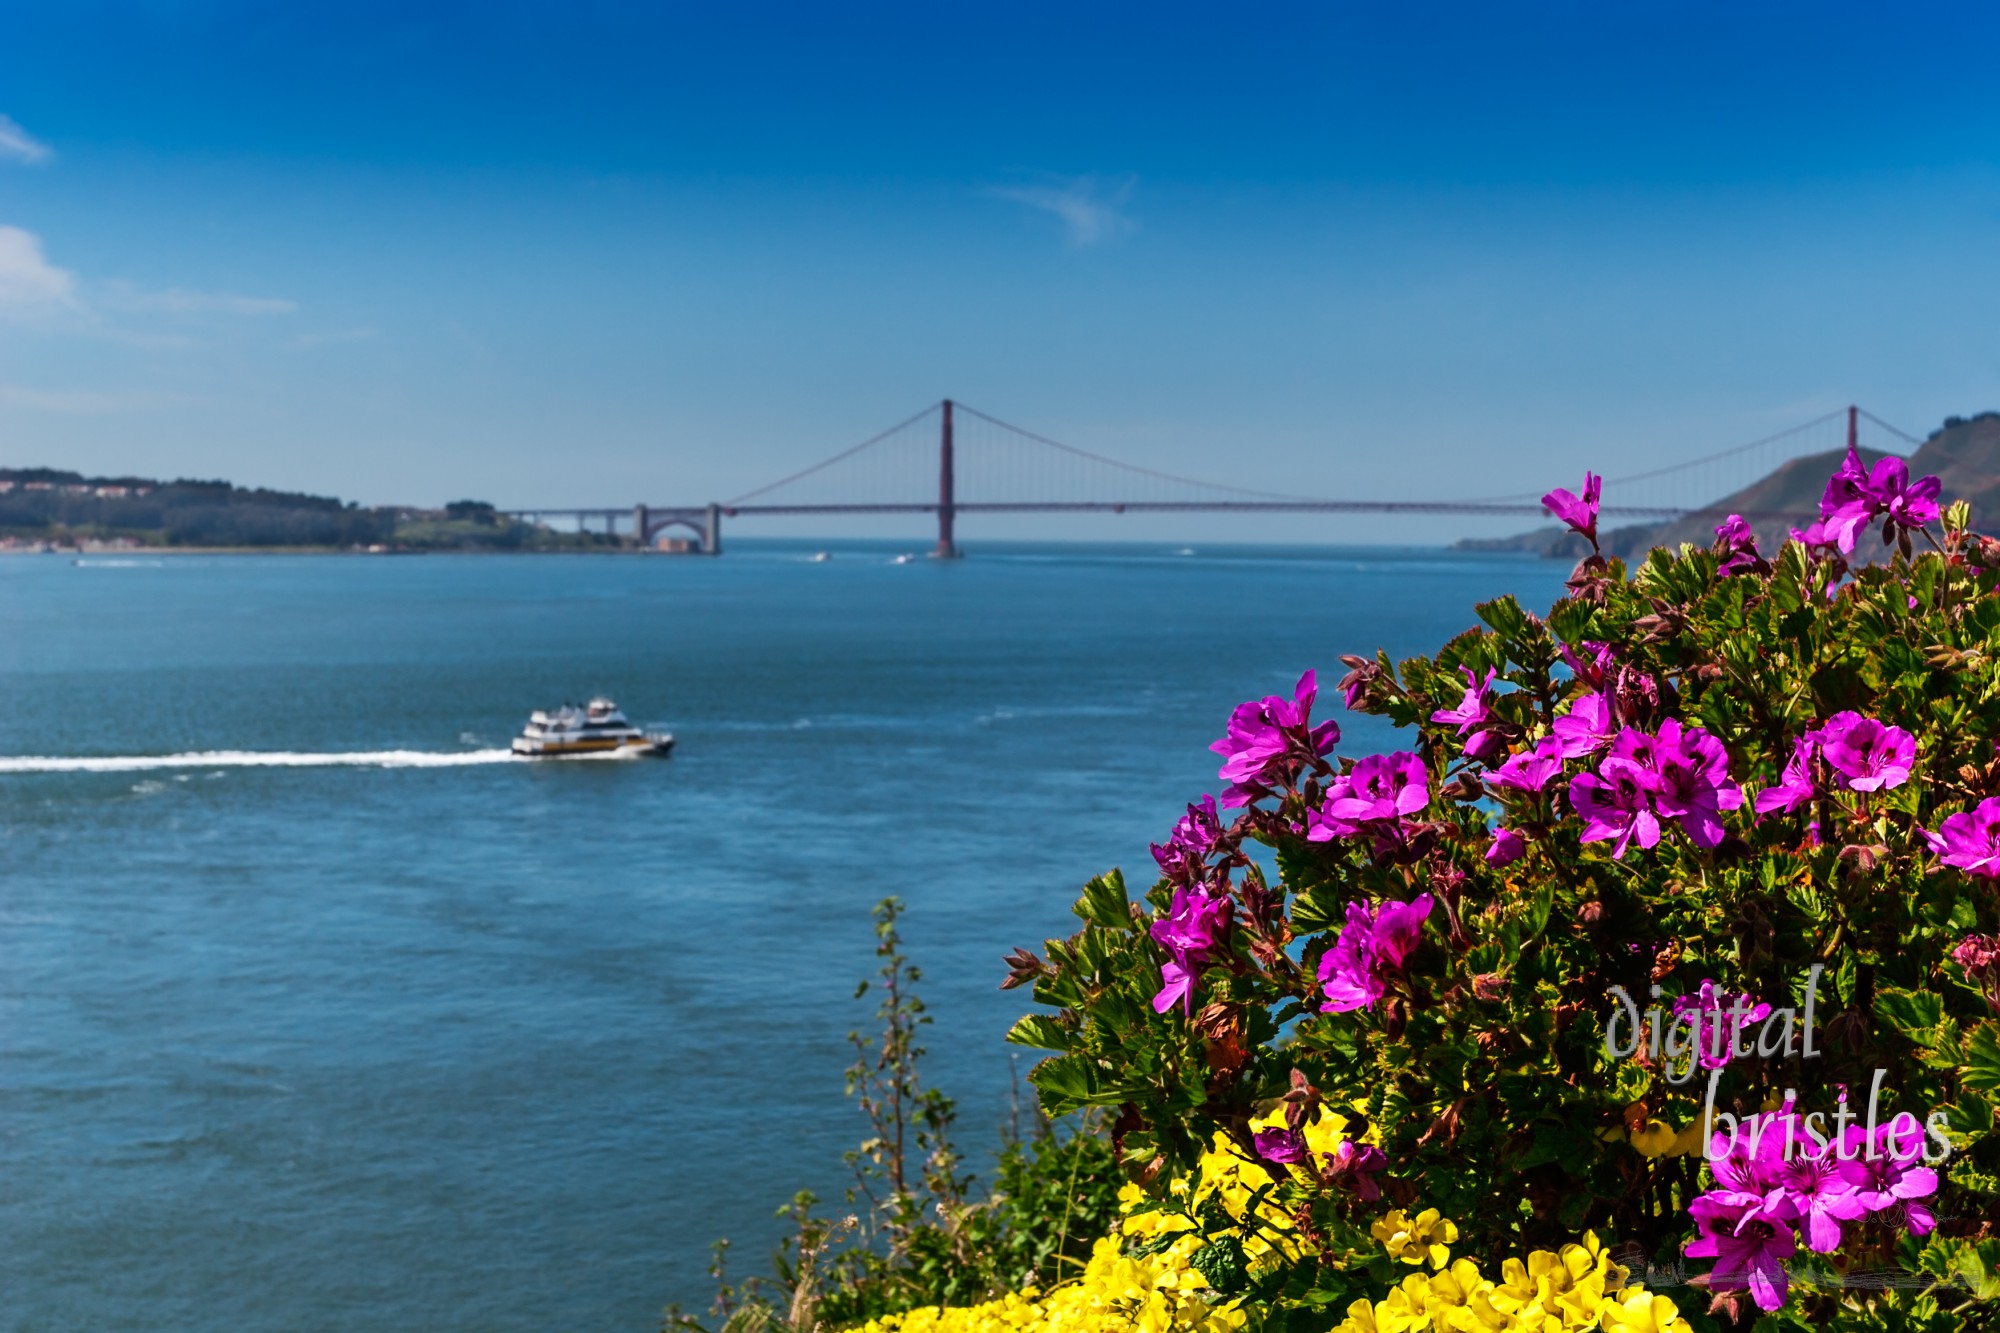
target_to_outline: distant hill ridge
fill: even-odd
[[[1733,512],[1751,516],[1761,550],[1774,552],[1794,526],[1803,527],[1818,516],[1818,502],[1828,479],[1846,453],[1844,448],[1792,459],[1767,476],[1695,513],[1665,522],[1631,525],[1599,533],[1605,553],[1629,559],[1660,545],[1675,548],[1682,543],[1711,544],[1716,525]],[[1944,503],[1963,499],[1971,504],[1973,527],[1990,532],[2000,529],[2000,412],[1984,411],[1970,417],[1948,417],[1908,459],[1912,477],[1934,474],[1940,478]],[[1549,526],[1502,539],[1461,539],[1456,549],[1523,552],[1553,558],[1579,558],[1588,552],[1588,544],[1564,527]],[[1880,551],[1879,537],[1864,537],[1856,551],[1865,557]],[[1887,455],[1864,447],[1858,451],[1869,466]]]
[[[460,501],[436,511],[406,507],[368,507],[327,496],[237,487],[228,481],[185,479],[166,481],[134,476],[98,477],[46,467],[0,467],[0,546],[71,544],[89,541],[128,540],[154,546],[220,548],[352,548],[526,550],[588,549],[617,544],[603,534],[558,533],[534,524],[513,522],[482,502]]]

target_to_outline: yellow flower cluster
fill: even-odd
[[[1692,1333],[1672,1302],[1629,1282],[1629,1275],[1588,1232],[1579,1243],[1503,1261],[1498,1282],[1485,1277],[1471,1260],[1450,1257],[1459,1229],[1433,1208],[1411,1214],[1401,1209],[1389,1211],[1370,1228],[1391,1258],[1415,1268],[1379,1302],[1356,1301],[1335,1333],[1577,1333],[1598,1327],[1609,1333]],[[1043,1292],[1018,1292],[976,1306],[920,1309],[871,1321],[856,1333],[1238,1333],[1249,1324],[1249,1314],[1215,1295],[1190,1260],[1205,1242],[1182,1212],[1135,1211],[1146,1195],[1130,1184],[1121,1192],[1122,1234],[1098,1241],[1081,1277]],[[1192,1177],[1175,1180],[1171,1191],[1189,1212],[1212,1203],[1241,1225],[1255,1212],[1259,1227],[1240,1226],[1235,1233],[1254,1272],[1284,1261],[1279,1249],[1296,1234],[1291,1216],[1258,1192],[1274,1183],[1264,1166],[1246,1159],[1219,1133]],[[1314,1153],[1333,1153],[1348,1127],[1344,1117],[1326,1112],[1303,1132]],[[1163,1246],[1152,1254],[1127,1255],[1124,1247],[1135,1240]],[[1276,1127],[1275,1115],[1257,1127]]]
[[[1436,1209],[1425,1209],[1411,1220],[1402,1209],[1390,1212],[1371,1226],[1371,1234],[1381,1242],[1391,1257],[1409,1264],[1420,1265],[1428,1258],[1434,1268],[1443,1269],[1450,1262],[1448,1246],[1458,1239],[1458,1230],[1454,1222],[1443,1219]]]
[[[1646,1158],[1700,1156],[1709,1140],[1713,1109],[1704,1112],[1682,1129],[1676,1130],[1670,1122],[1656,1117],[1647,1118],[1636,1129],[1618,1125],[1602,1129],[1597,1136],[1604,1142],[1626,1142]],[[1783,1100],[1773,1095],[1766,1099],[1761,1108],[1765,1113],[1780,1110]]]
[[[1243,1311],[1210,1303],[1206,1282],[1188,1261],[1202,1241],[1190,1234],[1157,1254],[1134,1257],[1123,1254],[1118,1236],[1098,1240],[1081,1278],[1043,1293],[1011,1293],[995,1301],[969,1307],[925,1308],[868,1322],[858,1333],[1125,1333],[1234,1333],[1248,1322]]]
[[[1140,1333],[1230,1333],[1245,1326],[1248,1315],[1226,1303],[1212,1304],[1207,1282],[1188,1262],[1205,1241],[1180,1212],[1133,1211],[1148,1196],[1130,1183],[1119,1194],[1125,1216],[1120,1235],[1098,1241],[1081,1278],[1044,1292],[1017,1292],[978,1306],[922,1309],[869,1322],[858,1333]],[[1194,1175],[1174,1181],[1172,1191],[1188,1210],[1212,1200],[1239,1224],[1248,1220],[1256,1193],[1274,1183],[1263,1165],[1246,1159],[1217,1133]],[[1348,1122],[1337,1114],[1325,1114],[1302,1132],[1314,1153],[1334,1153]],[[1236,1231],[1252,1268],[1275,1262],[1273,1245],[1254,1227]],[[1267,1198],[1254,1204],[1259,1222],[1286,1235],[1294,1229],[1290,1216]],[[1122,1252],[1126,1243],[1172,1241],[1154,1254],[1129,1256]],[[1275,1113],[1256,1127],[1275,1128],[1283,1119]]]
[[[1708,1116],[1704,1115],[1677,1132],[1670,1123],[1658,1118],[1648,1118],[1638,1128],[1629,1130],[1623,1126],[1614,1126],[1598,1132],[1600,1140],[1607,1142],[1625,1141],[1647,1158],[1699,1155],[1707,1139]]]
[[[1372,1232],[1394,1258],[1420,1265],[1428,1258],[1435,1272],[1409,1274],[1381,1302],[1355,1301],[1335,1333],[1575,1333],[1600,1327],[1613,1333],[1690,1333],[1672,1301],[1628,1284],[1628,1271],[1613,1261],[1594,1235],[1586,1232],[1582,1242],[1503,1261],[1499,1282],[1488,1279],[1467,1259],[1451,1260],[1444,1240],[1456,1239],[1456,1228],[1430,1209],[1411,1219],[1398,1209],[1375,1224]]]
[[[1271,1236],[1290,1236],[1295,1228],[1290,1215],[1267,1196],[1254,1206],[1258,1227],[1243,1227],[1250,1219],[1253,1197],[1275,1183],[1264,1165],[1247,1159],[1219,1132],[1204,1153],[1194,1177],[1175,1179],[1170,1192],[1190,1210],[1212,1199],[1240,1227],[1235,1233],[1253,1270],[1271,1261],[1275,1251]],[[1143,1241],[1193,1230],[1193,1223],[1178,1212],[1133,1212],[1148,1197],[1136,1185],[1126,1184],[1118,1195],[1126,1217],[1121,1228],[1126,1237]],[[1315,1154],[1334,1154],[1345,1135],[1348,1120],[1337,1113],[1325,1112],[1302,1130],[1308,1149]],[[1253,1123],[1253,1129],[1279,1128],[1284,1124],[1281,1111]]]

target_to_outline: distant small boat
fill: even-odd
[[[903,565],[915,562],[918,557],[910,553],[902,553],[893,557],[892,563],[898,565]]]
[[[639,757],[663,757],[671,752],[675,740],[670,733],[647,733],[632,725],[610,699],[597,697],[581,709],[569,703],[554,711],[535,710],[523,734],[512,741],[511,748],[516,755],[550,758],[596,756]]]
[[[824,551],[817,551],[810,558],[811,562],[816,563],[822,563],[830,561],[832,557],[830,552]]]

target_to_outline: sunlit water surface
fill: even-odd
[[[721,560],[617,557],[229,558],[74,563],[61,557],[0,557],[0,1326],[39,1330],[651,1330],[667,1300],[705,1304],[707,1242],[727,1233],[748,1267],[776,1237],[773,1209],[803,1185],[835,1197],[861,1123],[840,1092],[849,1030],[868,1021],[853,985],[871,967],[869,905],[897,893],[934,1015],[927,1074],[960,1099],[965,1146],[984,1153],[1007,1114],[1010,1054],[999,1038],[1025,1001],[995,989],[1003,951],[1065,930],[1076,885],[1114,863],[1138,870],[1184,801],[1215,787],[1208,745],[1233,704],[1319,666],[1353,751],[1386,746],[1386,726],[1339,713],[1341,651],[1421,652],[1471,623],[1471,603],[1510,590],[1545,608],[1566,571],[1530,561],[1374,550],[990,546],[959,562],[891,563],[900,546],[847,544],[817,564],[804,546],[743,544]],[[667,762],[536,764],[498,755],[532,708],[596,692],[681,738]]]

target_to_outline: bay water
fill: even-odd
[[[1113,864],[1150,883],[1147,849],[1215,779],[1211,742],[1233,705],[1320,668],[1323,716],[1341,719],[1352,754],[1392,746],[1390,728],[1340,709],[1338,654],[1430,651],[1473,621],[1472,603],[1507,591],[1542,609],[1559,593],[1566,566],[1426,551],[975,543],[964,561],[893,563],[899,543],[739,543],[723,558],[550,557],[20,556],[0,560],[0,1328],[30,1330],[652,1330],[667,1301],[704,1306],[708,1241],[732,1235],[738,1272],[754,1269],[779,1232],[772,1212],[801,1187],[839,1204],[842,1153],[866,1128],[841,1091],[850,1031],[872,1022],[854,987],[873,967],[870,905],[894,893],[932,1015],[925,1076],[959,1099],[961,1146],[983,1160],[1008,1118],[1013,1071],[1002,1034],[1028,1001],[996,989],[1005,950],[1069,930],[1077,886]],[[504,757],[529,710],[596,694],[680,739],[668,761],[546,763]]]

